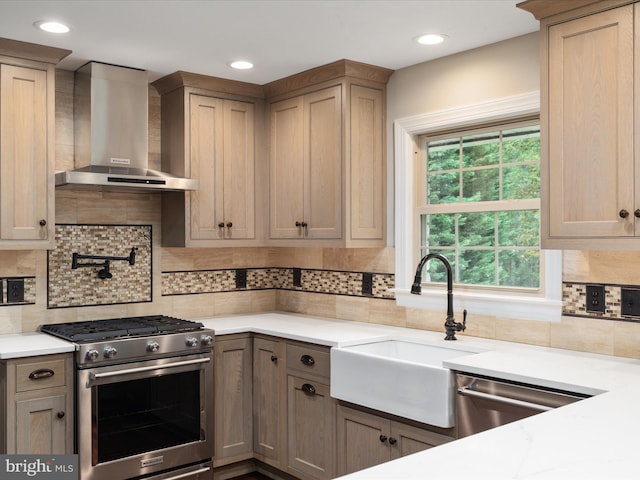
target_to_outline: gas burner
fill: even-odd
[[[41,331],[73,342],[87,342],[132,337],[158,335],[172,333],[197,331],[203,328],[202,323],[185,320],[162,315],[152,315],[150,316],[143,316],[87,321],[41,325]]]

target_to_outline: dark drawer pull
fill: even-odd
[[[57,413],[57,418],[61,419],[64,418],[65,414],[65,412],[63,411],[61,411]]]
[[[50,369],[39,369],[34,371],[29,374],[29,379],[34,380],[49,378],[54,376],[54,371]]]
[[[300,359],[301,363],[302,363],[307,366],[313,366],[315,363],[315,361],[313,357],[305,354],[306,355],[302,355]]]
[[[302,391],[310,395],[312,395],[316,393],[316,390],[314,386],[306,383],[302,385]]]
[[[271,355],[270,360],[275,363],[277,363],[278,357],[275,355]]]

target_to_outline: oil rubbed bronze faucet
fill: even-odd
[[[431,253],[424,256],[420,261],[417,267],[415,277],[411,289],[412,294],[421,295],[422,271],[427,262],[433,258],[440,260],[445,266],[447,274],[447,316],[444,324],[446,333],[445,340],[457,340],[454,333],[466,330],[466,324],[467,310],[463,310],[463,323],[455,322],[453,311],[453,292],[452,269],[450,264],[446,257],[437,253]]]

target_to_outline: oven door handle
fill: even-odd
[[[89,387],[89,383],[95,380],[106,378],[114,377],[161,369],[175,368],[184,366],[200,364],[209,362],[210,358],[204,358],[181,361],[158,365],[139,367],[125,369],[102,373],[93,371],[89,373],[89,381],[86,387]]]
[[[495,401],[501,403],[517,406],[541,412],[553,410],[555,408],[548,406],[539,404],[496,395],[473,390],[467,387],[460,387],[457,391],[460,395],[480,398]]]

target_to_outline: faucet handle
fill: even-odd
[[[463,315],[462,330],[464,331],[466,328],[467,311],[467,309],[464,309],[463,311]]]

